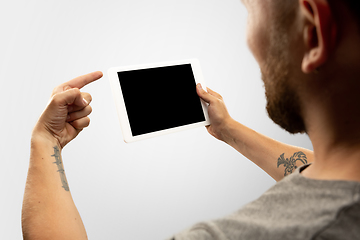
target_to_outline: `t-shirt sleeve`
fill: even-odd
[[[203,222],[205,223],[201,223],[197,224],[191,228],[182,232],[178,234],[177,234],[168,240],[228,240],[224,234],[218,227],[215,223],[211,222]]]

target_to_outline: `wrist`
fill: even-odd
[[[31,141],[31,145],[47,145],[53,147],[57,146],[59,149],[63,149],[62,148],[57,138],[56,138],[50,133],[46,130],[41,128],[37,125],[36,125],[32,132]]]
[[[213,125],[213,129],[212,129],[215,137],[221,141],[226,142],[224,143],[229,143],[229,141],[231,138],[231,130],[235,120],[234,120],[230,117],[227,118],[222,120],[220,124],[219,123],[215,125],[214,123]]]
[[[221,140],[230,145],[233,140],[233,135],[234,131],[232,130],[236,129],[235,125],[240,123],[235,121],[235,120],[230,117],[223,121],[222,126],[220,130],[220,140]]]

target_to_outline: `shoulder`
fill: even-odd
[[[337,217],[327,226],[323,229],[318,234],[314,239],[317,240],[324,239],[345,240],[349,240],[358,239],[360,235],[360,230],[359,226],[360,220],[360,201],[358,201],[352,205],[346,206],[339,211]]]

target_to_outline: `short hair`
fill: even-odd
[[[345,4],[356,19],[359,26],[360,26],[360,1],[358,0],[338,0],[336,1],[341,1]],[[333,1],[335,0],[330,0]]]
[[[275,15],[275,18],[277,22],[283,29],[291,26],[295,19],[296,11],[297,10],[299,6],[298,4],[298,0],[276,0],[274,5],[275,9],[278,11],[274,11]],[[336,8],[335,2],[339,2],[343,4],[347,7],[349,11],[355,19],[359,28],[359,34],[360,32],[360,0],[328,0],[330,6],[333,10],[337,9]],[[334,13],[336,16],[336,11],[334,11]],[[336,17],[340,17],[342,16],[338,16]]]

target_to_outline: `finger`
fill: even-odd
[[[199,97],[205,101],[205,102],[210,103],[214,100],[215,100],[215,98],[217,97],[213,96],[207,92],[203,89],[200,83],[198,84],[197,85],[196,90]]]
[[[73,79],[58,86],[53,89],[51,97],[58,93],[69,90],[69,89],[76,88],[80,89],[86,85],[102,77],[103,75],[103,73],[99,71],[91,73],[90,73]]]
[[[81,92],[82,97],[90,104],[92,100],[92,96],[88,93],[84,92]]]
[[[68,106],[68,112],[70,113],[79,111],[83,109],[85,107],[81,106],[77,106],[73,104]],[[88,103],[89,104],[90,104],[92,100],[92,96],[89,93],[81,92],[82,99],[83,97]]]
[[[83,118],[91,114],[92,110],[91,106],[89,105],[87,106],[80,111],[73,112],[69,114],[68,114],[67,118],[67,122],[72,122],[79,119]]]
[[[83,117],[85,118],[78,119],[74,121],[70,122],[70,123],[74,128],[78,130],[82,130],[84,128],[88,127],[90,123],[90,118],[88,117]]]
[[[67,107],[69,110],[69,105],[73,105],[73,107],[85,108],[88,104],[88,102],[83,98],[79,89],[75,88],[73,89],[71,89],[64,92],[55,94],[53,97],[54,104],[58,105],[60,107]]]
[[[218,93],[207,87],[207,92],[212,95],[220,99],[223,99],[223,97]]]
[[[77,77],[67,82],[62,84],[63,90],[67,90],[69,88],[76,88],[80,89],[89,84],[99,79],[103,76],[103,73],[101,71],[97,71],[95,72],[94,72]]]

